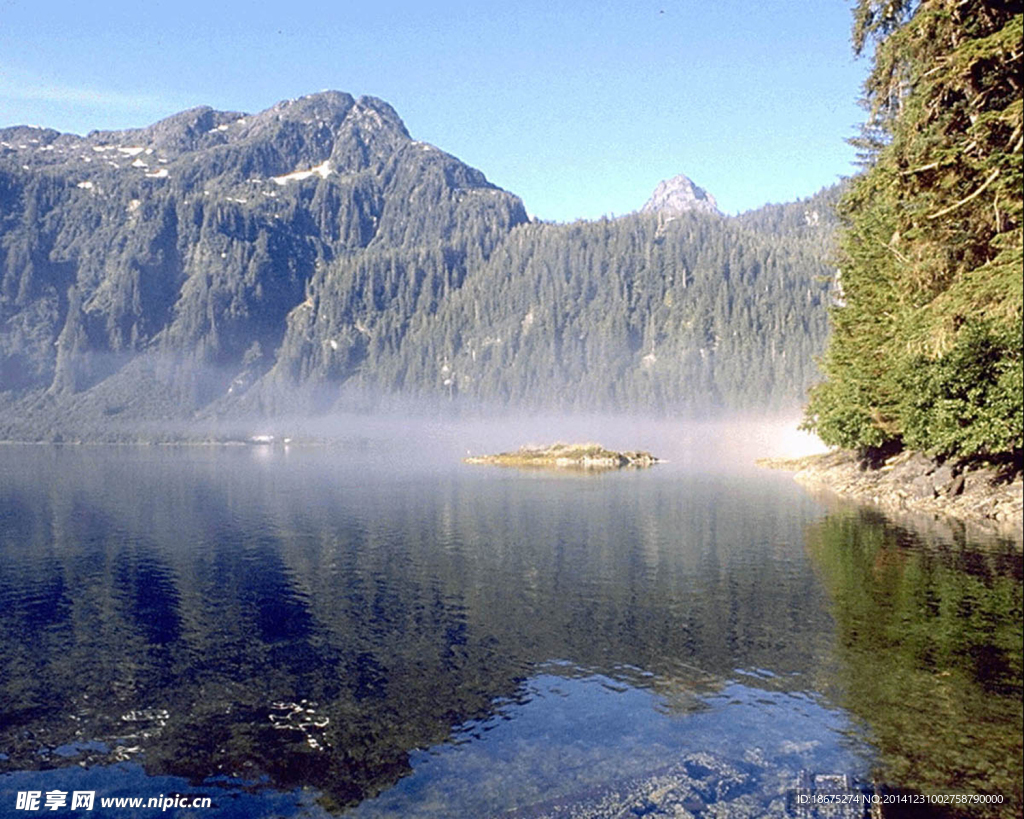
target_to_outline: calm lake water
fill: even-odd
[[[851,505],[824,507],[783,474],[728,468],[724,458],[671,450],[672,461],[650,470],[583,475],[464,466],[453,440],[441,435],[417,444],[370,437],[330,448],[3,447],[0,457],[0,815],[14,815],[17,791],[95,790],[98,815],[127,816],[128,809],[99,810],[101,796],[211,795],[212,810],[167,810],[167,816],[543,817],[599,814],[621,794],[681,768],[716,785],[687,803],[693,815],[722,815],[738,791],[753,815],[787,815],[784,794],[800,777],[835,774],[928,792],[1001,794],[1005,801],[989,815],[1020,815],[1022,561],[1018,544],[921,534]]]

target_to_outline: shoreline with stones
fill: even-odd
[[[810,489],[822,490],[871,504],[891,513],[910,513],[951,517],[978,527],[988,533],[1021,541],[1024,522],[1024,485],[1020,472],[954,461],[941,462],[919,452],[904,451],[876,464],[870,463],[854,452],[838,450],[795,459],[772,458],[757,460],[758,466],[793,472],[795,481]]]

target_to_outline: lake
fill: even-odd
[[[968,539],[955,525],[920,529],[857,506],[812,498],[785,474],[751,470],[720,439],[698,432],[658,441],[600,439],[611,446],[643,446],[671,458],[653,469],[592,474],[514,470],[461,464],[465,450],[484,445],[484,431],[433,430],[410,438],[382,434],[382,427],[332,446],[152,447],[2,447],[0,456],[0,815],[13,815],[18,792],[95,791],[96,815],[129,816],[129,808],[100,809],[99,799],[210,796],[210,809],[166,809],[167,816],[534,817],[672,815],[813,816],[794,805],[795,785],[822,790],[842,776],[855,787],[885,784],[880,792],[986,794],[1004,801],[969,810],[918,805],[918,816],[1019,815],[1021,802],[1022,561],[1019,542]]]

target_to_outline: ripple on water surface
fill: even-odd
[[[768,810],[802,770],[881,777],[888,783],[928,789],[1020,793],[1021,559],[1015,546],[925,535],[852,507],[825,509],[781,475],[698,471],[678,462],[641,473],[568,477],[443,467],[408,469],[332,452],[53,450],[6,450],[0,464],[0,789],[94,783],[101,793],[205,788],[221,795],[223,815],[294,815],[350,811],[356,816],[557,816],[569,804],[598,817],[612,805],[655,816],[654,794],[693,813],[701,805],[745,798],[753,815]]]

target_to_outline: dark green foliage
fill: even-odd
[[[972,322],[958,334],[954,348],[934,361],[924,358],[910,362],[900,378],[901,394],[899,413],[905,420],[903,439],[910,448],[932,449],[945,454],[996,453],[1002,451],[1008,441],[1020,441],[1024,434],[1024,365],[1020,353],[1021,326],[993,329],[981,323]]]
[[[874,69],[865,86],[870,118],[859,141],[870,169],[851,184],[839,207],[844,226],[841,241],[841,300],[832,311],[833,335],[823,366],[828,381],[811,391],[807,423],[829,443],[866,449],[895,441],[947,455],[992,457],[1021,451],[1022,270],[1022,197],[1021,4],[929,0],[920,3],[861,0],[855,11],[854,46],[859,51],[874,42]]]

